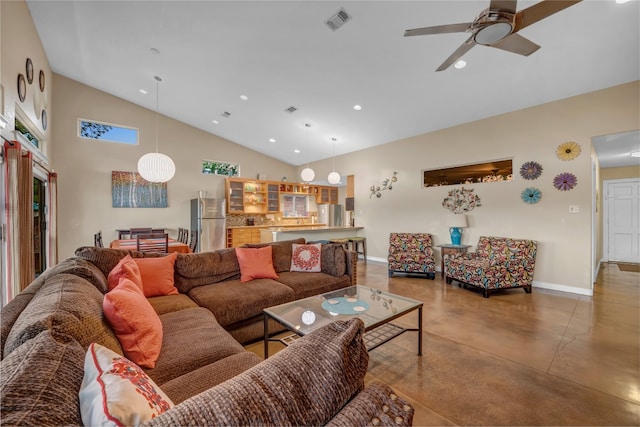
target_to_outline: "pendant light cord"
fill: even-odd
[[[154,76],[154,77],[156,81],[156,153],[160,152],[159,151],[159,146],[158,142],[159,134],[158,130],[159,114],[159,83],[162,79],[158,76]]]

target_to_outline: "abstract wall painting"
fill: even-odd
[[[140,174],[136,172],[112,171],[112,207],[117,208],[164,208],[168,207],[167,196],[167,183],[151,183],[142,178]]]

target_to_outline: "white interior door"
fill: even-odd
[[[636,263],[640,262],[640,179],[630,179],[628,180],[617,180],[607,181],[606,187],[607,191],[607,216],[606,220],[608,259],[612,261],[631,262]]]

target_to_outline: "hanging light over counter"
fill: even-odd
[[[312,182],[315,176],[315,172],[309,167],[309,163],[307,163],[307,166],[301,172],[301,179],[305,182],[307,183]],[[305,126],[307,129],[306,133],[307,145],[307,150],[309,147],[309,136],[308,136],[311,125],[307,123]]]
[[[331,184],[339,184],[341,180],[341,178],[340,174],[335,171],[335,145],[337,140],[336,138],[332,138],[333,146],[333,170],[328,176],[328,182]]]
[[[147,181],[157,183],[166,182],[172,179],[175,173],[175,165],[172,159],[168,156],[158,152],[158,143],[159,97],[159,83],[162,79],[155,75],[156,85],[156,150],[157,151],[145,154],[138,160],[137,168],[140,175]]]

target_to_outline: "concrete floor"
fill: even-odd
[[[385,263],[358,263],[358,283],[423,301],[423,356],[417,356],[416,332],[409,332],[371,351],[366,382],[380,381],[388,384],[415,406],[414,425],[640,425],[640,273],[620,271],[615,264],[604,264],[592,297],[533,288],[532,295],[516,289],[494,294],[487,300],[477,292],[458,287],[456,283],[448,285],[437,275],[435,282],[424,278],[398,275],[388,279]],[[417,311],[394,322],[411,328],[416,325]],[[258,342],[246,347],[262,356],[262,343]],[[271,344],[271,352],[278,351],[278,344]]]

